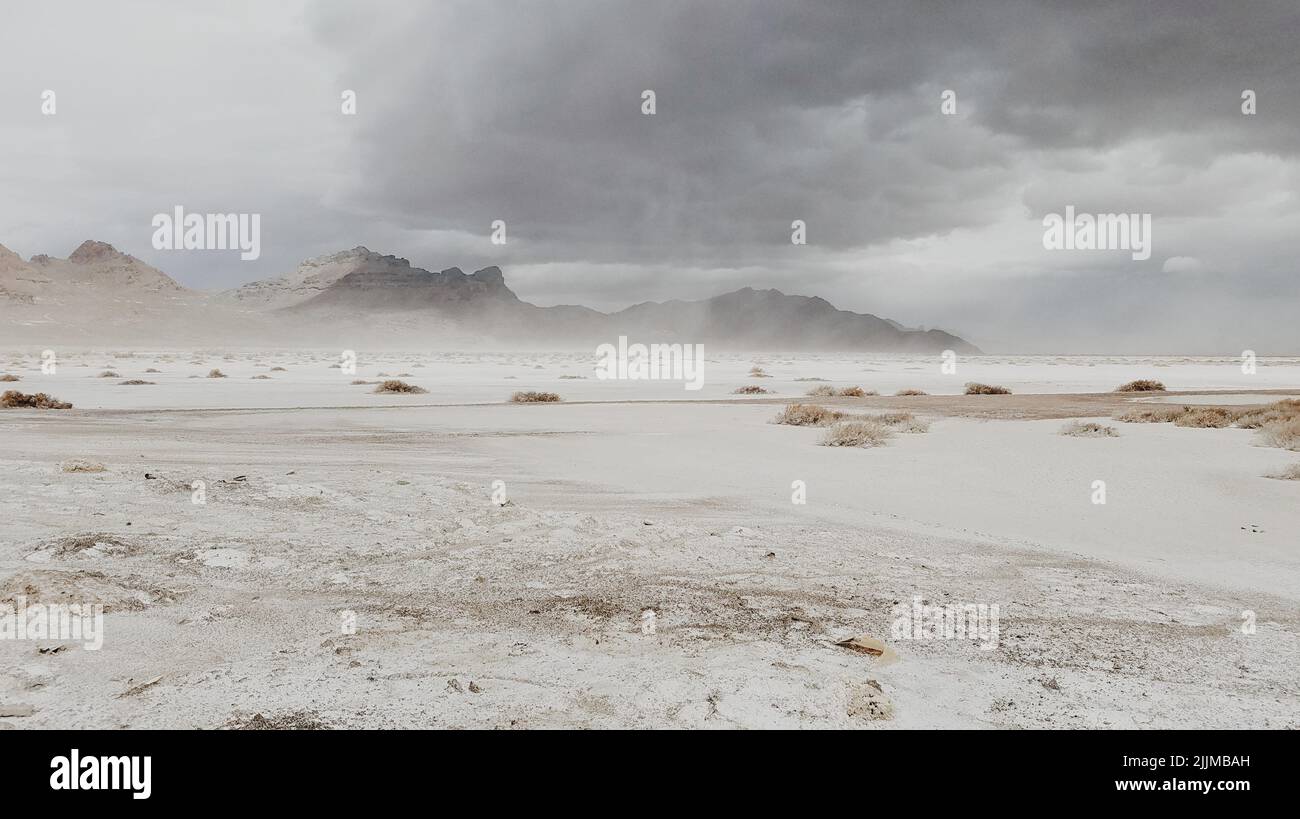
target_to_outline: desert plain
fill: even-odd
[[[0,727],[7,728],[1181,728],[1300,728],[1300,481],[1271,476],[1294,473],[1300,453],[1264,441],[1259,430],[1119,422],[1114,417],[1139,406],[1251,407],[1300,396],[1300,359],[1263,359],[1246,375],[1235,358],[965,356],[946,374],[935,356],[710,354],[700,392],[671,381],[601,381],[590,353],[358,352],[355,373],[339,365],[339,351],[282,349],[60,350],[55,373],[42,373],[39,349],[0,351],[0,371],[19,379],[0,386],[58,397],[72,409],[0,409],[0,601],[103,604],[103,647],[62,640],[0,640]],[[780,410],[799,401],[857,417],[906,412],[921,422],[874,447],[818,446],[825,429],[771,423]],[[998,643],[897,636],[893,623],[918,598],[928,605],[998,605]],[[806,397],[819,386],[859,386],[880,395]],[[507,398],[522,390],[557,392],[560,403],[517,404]],[[1158,377],[1161,393],[1113,393],[1119,383]],[[1073,420],[1113,427],[1115,435],[1061,435]],[[966,381],[1005,385],[1011,395],[961,395]],[[395,377],[425,392],[377,395],[374,386]],[[884,651],[839,645],[856,637]]]

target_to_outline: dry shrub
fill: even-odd
[[[1165,387],[1162,382],[1156,380],[1146,379],[1140,379],[1129,382],[1118,387],[1113,391],[1118,392],[1142,392],[1165,391]]]
[[[762,387],[755,385],[748,385],[740,387],[733,391],[733,394],[768,394],[770,391]]]
[[[154,382],[138,379],[132,379],[120,382],[119,385],[129,386],[144,385],[153,385],[156,383]]]
[[[1058,434],[1065,436],[1094,438],[1111,437],[1118,437],[1118,433],[1115,428],[1092,422],[1086,422],[1072,421],[1061,428]]]
[[[61,471],[65,473],[100,473],[106,471],[106,467],[102,463],[94,462],[84,459],[73,459],[61,462],[60,467]]]
[[[1011,394],[1011,390],[1001,386],[989,385],[976,382],[968,382],[965,386],[965,395],[1002,395]]]
[[[817,405],[796,403],[787,406],[773,419],[772,423],[799,426],[827,426],[843,418],[843,413]]]
[[[213,369],[208,373],[207,378],[225,378],[227,377],[221,370],[217,369]]]
[[[1224,428],[1231,425],[1236,416],[1235,412],[1229,409],[1221,407],[1196,407],[1188,409],[1175,418],[1174,424],[1181,427],[1202,428]]]
[[[98,374],[98,377],[103,378],[115,378],[120,377],[119,373],[111,370],[105,370]]]
[[[1300,481],[1300,462],[1292,465],[1277,472],[1267,474],[1263,477],[1281,480],[1295,480]]]
[[[883,446],[892,434],[891,430],[882,424],[869,421],[850,421],[838,423],[826,430],[819,442],[822,446],[853,447],[872,447]]]
[[[820,385],[808,391],[806,395],[810,397],[833,397],[836,393],[834,388],[828,385]]]
[[[561,397],[556,393],[531,391],[520,391],[513,394],[510,399],[510,402],[519,403],[549,403],[562,401]]]
[[[899,432],[910,433],[926,433],[929,429],[929,422],[923,419],[919,419],[909,412],[890,412],[872,416],[868,419],[877,422]]]
[[[162,372],[155,368],[149,368],[145,370],[145,374],[154,374]]]
[[[1300,451],[1300,416],[1288,420],[1270,423],[1260,430],[1263,439],[1269,445],[1293,451]]]
[[[895,395],[899,397],[916,396],[924,396],[929,394],[919,389],[903,389],[898,391]]]
[[[827,379],[816,377],[805,377],[793,379],[797,382],[822,382],[827,381]]]
[[[1189,410],[1189,407],[1173,406],[1153,406],[1151,407],[1136,407],[1113,417],[1113,420],[1129,423],[1165,423],[1172,422],[1178,417]]]
[[[426,390],[417,386],[408,384],[399,380],[386,380],[378,385],[374,391],[376,393],[413,394],[422,394],[427,392]]]
[[[288,371],[283,367],[278,366],[271,368],[270,372],[284,372]]]
[[[350,382],[351,385],[365,385],[376,384],[380,382],[374,382],[368,381],[361,379],[357,379]]]
[[[73,407],[71,403],[61,402],[44,393],[37,393],[32,395],[10,390],[0,395],[0,407],[11,408],[69,409]]]
[[[750,377],[755,378],[768,378],[772,377],[761,367],[755,366],[749,372]]]
[[[20,380],[20,377],[10,374],[0,375],[0,382],[16,382]]]
[[[1300,417],[1300,400],[1294,399],[1286,399],[1260,407],[1239,411],[1234,422],[1237,427],[1247,429],[1257,429],[1273,423],[1280,422]]]
[[[857,385],[836,390],[835,394],[841,397],[851,397],[856,398],[879,395],[875,390],[865,390]]]
[[[271,376],[264,374],[260,374],[252,377],[253,380],[271,380]]]

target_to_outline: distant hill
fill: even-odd
[[[650,343],[703,343],[722,349],[892,352],[929,354],[951,349],[962,354],[980,351],[962,339],[939,330],[911,330],[889,319],[837,309],[825,299],[747,288],[698,301],[646,302],[609,314],[578,305],[541,307],[519,300],[495,265],[467,274],[455,266],[434,273],[411,265],[408,260],[359,247],[306,261],[287,274],[217,294],[186,289],[159,270],[103,242],[86,241],[65,260],[41,255],[26,261],[0,245],[0,332],[6,339],[45,343],[40,339],[140,343],[285,344],[388,347],[432,342],[469,346],[590,347],[622,337]]]
[[[895,322],[868,314],[839,310],[822,298],[786,294],[774,289],[762,290],[747,288],[698,301],[645,302],[610,315],[615,322],[637,327],[639,333],[653,339],[661,337],[759,349],[819,350],[865,350],[881,352],[936,353],[949,349],[962,353],[978,353],[978,348],[955,336],[938,330],[922,331],[905,329]]]

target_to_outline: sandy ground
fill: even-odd
[[[963,364],[953,376],[920,359],[720,356],[699,395],[676,384],[596,381],[583,354],[364,356],[356,375],[329,368],[331,354],[298,352],[64,353],[57,374],[42,375],[34,353],[0,355],[24,391],[46,390],[78,407],[67,411],[0,410],[0,598],[106,604],[104,647],[96,652],[70,641],[0,640],[0,727],[1300,727],[1300,482],[1264,478],[1300,455],[1259,445],[1253,432],[1114,423],[1120,438],[1079,439],[1057,435],[1063,417],[1105,418],[1132,399],[1103,393],[1124,380],[1154,376],[1204,402],[1265,402],[1300,384],[1300,361],[1261,361],[1257,376],[1242,376],[1234,359],[994,359]],[[818,430],[768,424],[777,407],[815,385],[809,376],[891,392],[915,385],[936,395],[819,401],[857,412],[905,405],[933,421],[927,434],[899,434],[881,449],[817,447]],[[898,639],[890,625],[916,595],[928,603],[999,605],[999,645],[983,651],[976,641]],[[369,393],[382,371],[430,389],[427,395],[381,396]],[[555,406],[502,404],[513,389],[553,389],[568,400]],[[897,658],[860,655],[835,643],[860,634],[882,639]],[[965,380],[993,381],[1033,395],[957,397]],[[746,382],[772,388],[773,395],[742,399],[729,393]],[[104,464],[104,472],[63,472],[71,458]],[[1107,504],[1092,504],[1093,481],[1107,481]],[[655,634],[642,634],[642,610],[656,611]],[[792,481],[805,482],[806,504],[791,503]],[[206,484],[205,504],[192,503],[193,482]],[[229,379],[192,378],[219,366]],[[750,380],[755,363],[775,377]]]

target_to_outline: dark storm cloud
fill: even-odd
[[[24,254],[65,254],[86,238],[107,240],[197,287],[217,289],[286,272],[302,259],[363,244],[431,269],[502,264],[510,286],[529,301],[619,308],[645,299],[700,298],[748,285],[824,297],[838,306],[966,333],[988,351],[1212,351],[1245,333],[1252,348],[1297,351],[1294,331],[1279,317],[1300,309],[1300,60],[1293,42],[1300,18],[1295,0],[1254,2],[735,2],[628,2],[611,0],[383,2],[86,2],[10,4],[0,29],[0,242]],[[263,258],[246,264],[219,253],[153,251],[149,216],[180,204],[191,212],[257,212],[263,216]],[[1126,253],[1057,253],[1042,249],[1042,217],[1071,205],[1081,212],[1150,212],[1156,227],[1151,260],[1135,264]],[[41,116],[38,95],[58,89],[59,115]],[[790,245],[791,221],[806,221],[808,246]],[[1242,90],[1258,92],[1258,115],[1241,115]],[[507,221],[507,246],[487,239],[495,219]],[[340,113],[342,90],[357,91],[357,115]],[[957,116],[939,113],[944,89],[957,93]],[[644,89],[657,92],[657,115],[640,114]]]
[[[514,237],[532,244],[527,261],[752,261],[788,244],[792,219],[808,221],[810,244],[845,249],[988,224],[1041,169],[1083,161],[1069,150],[1103,151],[1127,142],[1195,134],[1199,141],[1184,148],[1200,168],[1224,151],[1295,153],[1300,69],[1290,39],[1300,15],[1293,3],[952,3],[452,3],[412,10],[391,26],[359,6],[338,4],[314,19],[328,42],[339,45],[338,81],[358,87],[363,119],[356,150],[365,183],[354,195],[370,210],[414,228],[459,229],[482,234],[493,219],[506,219]],[[1241,116],[1242,89],[1255,88],[1269,117]],[[959,117],[940,116],[939,93],[948,87],[957,92]],[[651,118],[640,113],[640,92],[654,89],[659,111]]]

